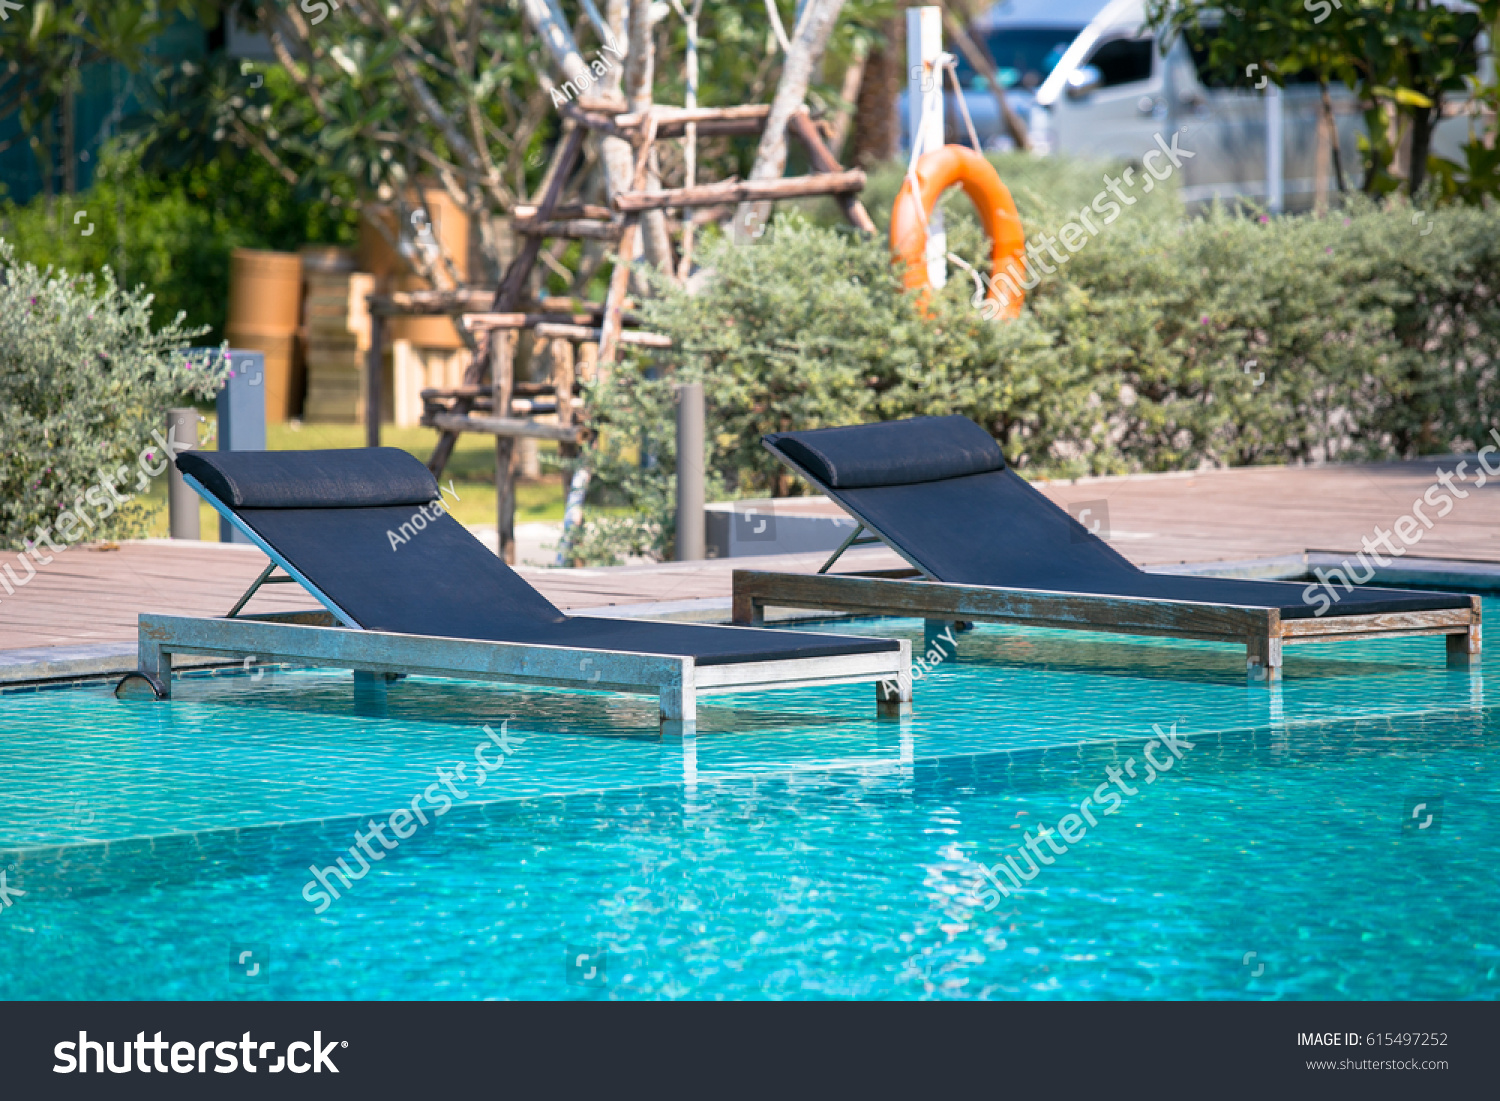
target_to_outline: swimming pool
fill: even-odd
[[[0,868],[19,891],[0,912],[0,974],[8,998],[1494,998],[1500,991],[1497,719],[1485,702],[1483,671],[1449,672],[1438,639],[1291,647],[1280,692],[1244,684],[1240,651],[1195,643],[983,626],[962,637],[960,657],[918,682],[912,720],[881,724],[870,715],[869,687],[714,697],[701,706],[698,738],[679,745],[654,740],[654,700],[412,678],[391,687],[386,718],[356,714],[349,675],[300,671],[181,679],[171,704],[117,703],[103,686],[0,695]],[[816,628],[920,639],[919,622],[888,619]],[[1039,825],[1057,829],[1090,796],[1096,818],[1040,844]],[[341,856],[356,878],[325,875],[341,897],[306,888]],[[476,786],[475,746],[498,765]],[[1010,854],[1026,882],[993,871]],[[1152,727],[1183,739],[1173,759]]]

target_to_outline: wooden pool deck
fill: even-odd
[[[1453,470],[1458,458],[1446,457],[1410,462],[1312,467],[1257,467],[1186,474],[1146,475],[1037,484],[1049,498],[1101,524],[1113,546],[1138,565],[1155,568],[1278,558],[1313,551],[1353,554],[1378,528],[1389,531],[1436,482],[1436,472]],[[222,616],[266,564],[261,552],[246,546],[162,541],[122,543],[117,549],[75,545],[10,597],[0,592],[0,683],[56,675],[64,668],[101,672],[120,665],[135,641],[137,616],[143,612]],[[803,554],[610,568],[520,571],[565,611],[594,610],[726,620],[732,569],[751,568],[812,572],[827,555]],[[1483,488],[1475,487],[1474,458],[1468,455],[1469,481],[1458,485],[1468,493],[1441,519],[1430,502],[1421,506],[1432,520],[1411,556],[1500,565],[1500,477]],[[310,607],[313,601],[292,586],[271,586],[254,599],[252,610]],[[837,511],[833,503],[820,499],[776,503],[779,513]],[[844,559],[874,566],[900,563],[884,549],[871,549]]]

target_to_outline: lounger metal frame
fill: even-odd
[[[191,486],[325,607],[319,610],[214,618],[143,614],[139,618],[139,671],[150,677],[161,698],[170,698],[172,654],[187,653],[353,669],[358,687],[383,693],[388,674],[413,674],[657,695],[661,735],[667,738],[695,735],[698,695],[723,692],[799,688],[875,682],[878,716],[888,719],[911,715],[911,642],[900,639],[896,651],[700,665],[691,657],[600,649],[476,640],[365,630],[191,476],[184,477]],[[268,576],[263,572],[251,592]]]
[[[1248,680],[1272,686],[1280,681],[1283,645],[1290,643],[1445,635],[1448,666],[1465,669],[1479,661],[1482,642],[1480,596],[1471,595],[1469,608],[1282,619],[1279,609],[1173,600],[955,584],[935,580],[856,509],[842,501],[837,502],[863,527],[911,565],[911,569],[809,575],[749,570],[733,571],[732,621],[737,624],[760,626],[767,606],[834,611],[853,614],[922,617],[929,641],[945,623],[975,621],[1138,635],[1155,635],[1240,644],[1246,646]],[[816,487],[820,482],[783,453],[768,447],[777,458]],[[853,539],[822,567],[825,572]]]

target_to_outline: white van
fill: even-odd
[[[1174,38],[1164,55],[1153,32],[1145,28],[1144,0],[1113,0],[1101,7],[1093,0],[1091,17],[1056,58],[1049,56],[1027,72],[1046,72],[1033,92],[1027,92],[1021,79],[1009,97],[1015,110],[1027,119],[1033,151],[1137,162],[1156,145],[1155,136],[1185,129],[1178,146],[1195,154],[1184,161],[1179,185],[1183,199],[1191,204],[1240,197],[1263,202],[1268,197],[1265,97],[1253,88],[1231,87],[1206,76],[1206,56],[1192,52],[1181,35]],[[1319,178],[1319,87],[1311,75],[1301,74],[1282,91],[1284,208],[1305,210],[1313,205]],[[1003,68],[1006,57],[1033,49],[1038,22],[1050,11],[1078,14],[1077,0],[1053,8],[1027,0],[999,4],[980,22],[988,48]],[[1330,87],[1346,187],[1355,191],[1362,183],[1358,139],[1364,124],[1351,90],[1337,83]],[[983,145],[1003,149],[994,101],[982,78],[965,83],[965,98]],[[1470,127],[1466,117],[1445,117],[1434,130],[1432,153],[1455,159]],[[1329,195],[1337,189],[1325,149],[1322,168]],[[956,130],[950,117],[949,140],[966,142],[960,121]],[[1058,32],[1067,22],[1059,15]]]

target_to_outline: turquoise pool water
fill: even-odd
[[[918,683],[910,722],[876,722],[871,687],[709,697],[700,704],[699,737],[679,746],[653,740],[654,700],[412,678],[391,687],[387,718],[357,715],[348,674],[297,672],[181,679],[172,704],[117,703],[103,686],[0,696],[0,870],[23,895],[0,896],[0,987],[8,998],[1490,998],[1500,993],[1498,720],[1486,698],[1484,672],[1446,671],[1441,639],[1290,647],[1282,690],[1245,686],[1241,651],[1204,644],[985,627],[962,637],[960,656]],[[356,831],[415,802],[427,815],[391,850],[365,833],[374,860],[350,857]],[[1087,795],[1098,818],[1082,837],[1049,850],[1035,832],[1072,814]],[[1035,877],[1001,898],[983,872],[1008,854]],[[356,878],[334,899],[303,888],[341,855]],[[918,622],[895,620],[817,628],[920,639]],[[484,725],[513,750],[480,788],[473,783],[475,745],[501,758]],[[441,767],[465,797],[439,817],[431,795]],[[1145,764],[1154,725],[1185,740],[1175,758],[1158,739],[1151,759],[1173,767],[1159,776]],[[1018,855],[1028,835],[1053,862]]]

